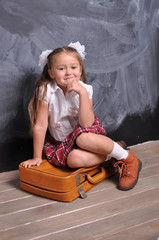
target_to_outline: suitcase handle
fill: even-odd
[[[96,184],[105,178],[107,174],[105,169],[106,168],[102,167],[100,168],[100,172],[94,176],[92,177],[88,172],[87,176],[86,176],[88,181],[92,184]]]

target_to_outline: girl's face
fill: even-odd
[[[62,89],[65,94],[67,90],[67,85],[71,83],[69,82],[75,81],[79,81],[81,74],[81,67],[79,61],[76,56],[72,53],[64,52],[60,53],[59,53],[53,56],[53,59],[51,69],[48,70],[50,77],[54,79],[58,86]]]

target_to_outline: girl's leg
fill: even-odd
[[[112,157],[116,159],[117,159],[115,165],[116,167],[120,166],[120,174],[118,188],[122,190],[128,190],[134,187],[136,184],[138,180],[139,174],[140,169],[141,171],[142,164],[136,156],[129,150],[129,152],[121,148],[118,144],[114,142],[109,138],[105,136],[92,133],[82,133],[82,134],[78,136],[76,140],[76,144],[81,148],[88,151],[96,153],[102,155],[108,155],[108,157]]]
[[[114,158],[118,160],[122,159],[124,158],[125,160],[128,156],[128,151],[127,151],[120,146],[122,145],[115,142],[106,136],[89,132],[90,133],[83,133],[77,137],[76,142],[77,145],[82,149],[99,154],[105,155],[105,156],[107,155],[109,159],[113,157]]]
[[[91,152],[86,151],[81,149],[73,149],[69,154],[67,158],[67,163],[70,168],[75,168],[86,167],[90,167],[101,163],[105,161],[106,160],[106,156],[104,155]]]
[[[76,144],[81,148],[88,151],[104,155],[110,154],[112,151],[114,147],[114,143],[113,140],[112,140],[106,136],[89,132],[90,133],[83,133],[78,136],[76,140]]]

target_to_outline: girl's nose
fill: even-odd
[[[69,75],[72,73],[70,68],[67,68],[66,70],[66,74]]]

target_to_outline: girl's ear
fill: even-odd
[[[55,78],[54,77],[54,76],[51,71],[52,70],[48,69],[48,73],[51,79]]]

